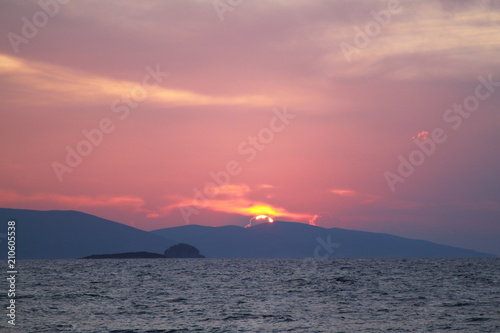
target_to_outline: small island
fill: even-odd
[[[81,259],[145,259],[168,258],[205,258],[196,247],[184,243],[180,243],[170,247],[165,251],[163,255],[161,254],[149,252],[129,252],[125,253],[105,254],[97,254],[84,257]]]
[[[169,249],[165,250],[164,255],[167,258],[205,258],[196,247],[183,243],[179,243],[179,244],[171,246]]]
[[[148,252],[127,252],[127,253],[105,254],[100,254],[87,256],[81,259],[139,259],[162,258],[166,258],[164,255],[156,253]]]

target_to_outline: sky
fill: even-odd
[[[500,1],[361,1],[249,0],[93,1],[2,1],[0,2],[0,110],[0,154],[0,207],[45,210],[77,210],[146,230],[191,224],[245,226],[255,215],[267,215],[276,220],[385,233],[500,254],[500,37]]]

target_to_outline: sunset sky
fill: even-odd
[[[173,1],[68,1],[45,0],[45,9],[35,1],[1,1],[0,25],[3,36],[0,43],[0,151],[0,207],[47,210],[78,210],[146,230],[189,224],[245,226],[255,215],[266,214],[277,220],[313,223],[319,226],[383,232],[500,254],[500,1],[308,1],[304,0],[234,1],[177,0]]]

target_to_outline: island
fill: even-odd
[[[181,243],[174,245],[169,248],[164,252],[164,256],[167,258],[205,258],[205,256],[201,255],[199,250],[195,247],[184,243]]]
[[[82,258],[83,259],[141,259],[162,258],[166,258],[164,255],[156,253],[148,252],[127,252],[127,253],[105,254],[100,254],[87,256]]]
[[[80,259],[145,259],[168,258],[205,258],[196,247],[184,243],[180,243],[170,247],[162,254],[155,253],[142,251],[143,252],[129,252],[125,253],[105,254],[96,254],[87,256]]]

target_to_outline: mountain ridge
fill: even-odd
[[[61,210],[42,211],[6,208],[0,208],[0,220],[6,222],[0,232],[0,258],[6,258],[7,252],[6,232],[7,228],[6,221],[16,220],[16,259],[59,259],[80,258],[99,253],[111,253],[144,252],[162,253],[171,246],[180,243],[185,243],[195,247],[208,258],[293,258],[316,257],[368,258],[387,257],[498,257],[492,254],[439,244],[423,240],[406,238],[384,233],[377,233],[337,228],[328,228],[295,222],[276,221],[272,223],[262,223],[246,228],[235,225],[214,227],[199,225],[187,225],[146,231],[79,211]]]
[[[345,229],[336,227],[328,228],[295,222],[276,221],[272,223],[263,223],[247,228],[236,226],[232,229],[219,229],[222,227],[213,227],[198,225],[181,226],[154,230],[150,232],[163,236],[172,238],[180,242],[185,242],[197,247],[208,257],[312,257],[316,256],[325,257],[449,257],[497,257],[492,254],[435,243],[429,241],[407,238],[385,233],[378,233]]]
[[[123,224],[78,211],[60,210],[53,210],[45,211],[7,208],[0,208],[0,221],[4,221],[0,233],[7,231],[6,222],[10,220],[16,221],[16,259],[60,259],[79,258],[98,253],[119,253],[144,251],[162,253],[167,248],[175,244],[172,240]],[[6,258],[7,252],[7,242],[0,238],[0,258]]]

